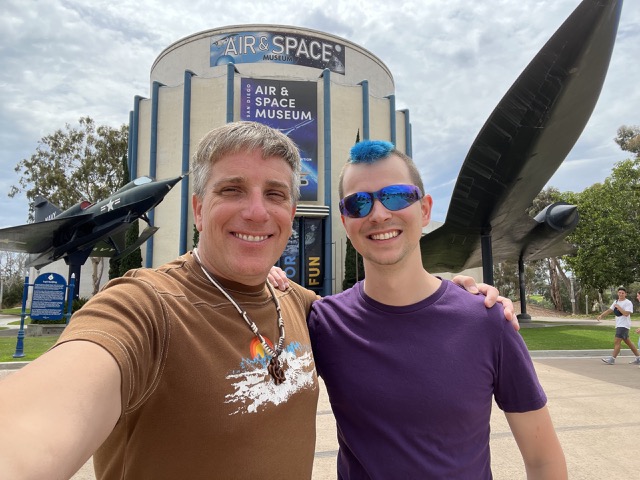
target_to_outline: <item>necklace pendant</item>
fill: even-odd
[[[268,371],[274,381],[276,385],[280,385],[282,383],[286,380],[285,374],[281,364],[278,358],[274,356],[271,359],[268,366]]]

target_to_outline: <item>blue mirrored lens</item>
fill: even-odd
[[[390,185],[376,192],[357,192],[346,197],[340,201],[340,210],[343,215],[355,218],[360,218],[368,215],[372,208],[374,200],[377,199],[382,203],[384,207],[391,211],[397,211],[406,208],[419,200],[422,196],[419,188],[414,185]]]
[[[368,192],[358,192],[344,198],[341,202],[341,207],[342,213],[348,216],[359,218],[368,215],[371,210],[373,203],[373,197]]]

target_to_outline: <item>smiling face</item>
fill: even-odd
[[[295,205],[292,195],[292,169],[286,161],[278,157],[263,158],[260,149],[229,154],[219,159],[211,166],[209,178],[201,196],[194,195],[192,201],[196,227],[200,233],[198,249],[203,263],[214,275],[247,285],[258,285],[264,283],[271,267],[281,255],[291,234]]]
[[[388,266],[396,266],[422,269],[422,263],[419,242],[422,235],[422,228],[429,223],[432,201],[430,195],[425,195],[421,200],[401,210],[395,211],[388,210],[376,199],[370,213],[362,218],[341,217],[347,233],[355,249],[363,256],[368,276],[373,268]],[[413,184],[407,165],[399,156],[393,154],[387,158],[370,163],[350,164],[345,168],[342,183],[344,197],[356,192],[375,192],[388,185]]]

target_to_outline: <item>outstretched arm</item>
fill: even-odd
[[[551,420],[547,406],[538,410],[522,413],[504,413],[523,457],[527,475],[527,479],[532,480],[538,479],[543,480],[566,480],[568,476],[565,457]]]
[[[84,464],[107,437],[114,427],[121,413],[120,372],[116,362],[108,352],[96,344],[85,341],[71,341],[58,346],[0,382],[0,478],[34,479],[69,478]]]
[[[614,311],[610,308],[609,308],[603,312],[599,315],[598,315],[597,319],[600,320],[603,318],[601,317],[608,315]]]
[[[520,327],[514,309],[513,302],[509,299],[499,295],[499,291],[494,287],[484,283],[477,284],[471,276],[457,275],[451,281],[464,288],[469,292],[473,294],[482,293],[485,297],[485,307],[490,308],[497,303],[501,303],[504,309],[505,319],[511,322],[516,332]],[[277,288],[283,291],[287,289],[289,285],[289,281],[284,271],[277,266],[273,266],[268,274],[267,281]]]

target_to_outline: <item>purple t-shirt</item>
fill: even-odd
[[[536,410],[546,405],[546,397],[539,383],[527,349],[521,337],[504,318],[501,306],[485,309],[483,296],[469,294],[449,281],[444,281],[435,293],[417,304],[399,307],[388,306],[375,301],[364,293],[361,282],[343,293],[324,298],[314,303],[308,320],[317,370],[325,382],[337,425],[339,446],[338,461],[338,477],[345,479],[434,478],[491,479],[489,441],[492,398],[505,412],[523,412]]]

